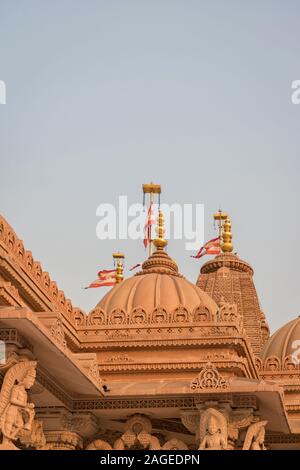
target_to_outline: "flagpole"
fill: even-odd
[[[216,220],[218,221],[219,231],[220,246],[222,249],[222,243],[223,239],[222,234],[223,228],[223,224],[222,222],[226,220],[228,216],[227,215],[225,212],[222,212],[221,207],[218,212],[214,214],[214,218],[215,222]]]
[[[160,184],[155,184],[152,182],[149,184],[143,184],[143,191],[144,197],[145,199],[145,194],[149,194],[150,196],[150,208],[154,201],[154,194],[156,194],[160,195],[161,193],[161,188]],[[152,222],[150,225],[149,232],[149,256],[151,256],[153,251],[152,227]]]
[[[116,282],[117,284],[122,282],[123,280],[123,269],[124,271],[123,261],[125,257],[123,253],[117,252],[112,254],[115,264],[116,262]]]
[[[152,254],[153,248],[152,231],[152,222],[150,225],[150,232],[149,249],[149,256],[153,255]],[[154,193],[152,192],[150,192],[150,207],[152,207],[152,205],[154,202]]]

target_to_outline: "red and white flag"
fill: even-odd
[[[135,265],[130,268],[129,271],[132,271],[141,266],[142,266],[142,263],[139,263]]]
[[[102,270],[98,272],[98,278],[101,279],[106,279],[110,277],[115,277],[116,275],[116,270],[114,269],[110,270]]]
[[[144,228],[144,245],[145,249],[146,249],[151,239],[151,229],[152,225],[155,225],[156,221],[155,219],[153,203],[151,203],[149,208],[148,210],[146,222]]]
[[[116,283],[116,270],[103,270],[98,272],[98,278],[92,282],[89,286],[85,287],[85,289],[92,288],[96,288],[104,286],[114,286]]]
[[[219,254],[221,253],[220,240],[220,236],[216,238],[212,239],[203,245],[195,256],[190,256],[198,259],[205,255],[214,255]]]

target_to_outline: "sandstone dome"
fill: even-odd
[[[262,355],[263,360],[273,356],[277,357],[283,363],[286,358],[296,352],[296,348],[292,346],[294,342],[300,339],[300,316],[284,325],[272,335],[266,344],[264,349]]]
[[[176,262],[170,258],[166,252],[162,251],[157,251],[145,261],[142,266],[142,271],[132,277],[125,280],[111,289],[95,307],[109,313],[114,310],[119,309],[129,313],[135,309],[142,309],[150,316],[155,309],[163,309],[169,316],[177,309],[183,308],[189,313],[189,318],[198,309],[207,310],[211,315],[215,315],[218,309],[217,305],[211,297],[198,287],[187,280],[178,272],[178,268]]]

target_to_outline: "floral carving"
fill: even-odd
[[[236,321],[237,317],[238,319],[238,314],[237,305],[233,303],[225,302],[220,302],[220,308],[217,315],[219,319],[219,321],[232,322]]]
[[[55,339],[61,346],[66,347],[66,343],[61,314],[60,316],[59,314],[54,324],[51,328],[51,333],[52,335]]]
[[[208,363],[202,370],[199,374],[197,378],[192,381],[190,387],[193,392],[201,391],[205,390],[205,391],[213,389],[225,389],[228,387],[228,383],[211,363]]]

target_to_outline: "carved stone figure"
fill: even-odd
[[[159,450],[161,447],[158,438],[151,434],[152,428],[151,421],[146,417],[142,415],[137,414],[128,419],[125,426],[125,431],[123,435],[114,442],[113,448],[116,450],[120,450],[136,448],[142,448],[152,450]]]
[[[227,449],[227,423],[226,419],[223,414],[213,408],[209,408],[202,413],[200,420],[200,443],[199,450],[223,450]]]
[[[22,429],[19,433],[19,438],[22,443],[23,444],[27,447],[36,448],[34,449],[41,450],[45,450],[46,448],[46,439],[43,430],[43,425],[41,421],[34,419],[31,428],[31,430]]]
[[[36,376],[36,362],[32,361],[22,361],[10,368],[6,373],[3,382],[0,395],[0,428],[3,438],[2,447],[14,447],[11,442],[17,439],[21,430],[25,430],[31,431],[31,429],[35,414],[34,409],[34,404],[28,402],[27,392],[34,384]]]
[[[245,439],[243,447],[243,450],[266,450],[266,447],[264,446],[265,432],[265,427],[267,423],[267,421],[260,421],[258,422],[253,424],[249,426]]]

